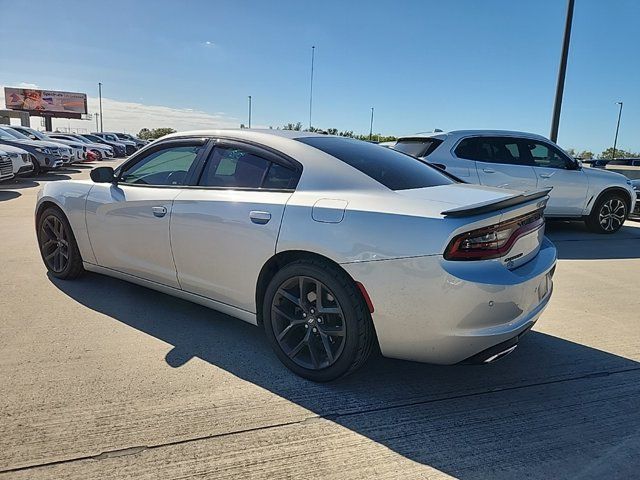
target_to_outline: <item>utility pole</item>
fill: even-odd
[[[250,94],[248,97],[248,127],[250,130],[251,126],[252,106],[252,97]]]
[[[314,66],[314,62],[315,46],[312,46],[311,67],[310,91],[309,114],[309,128],[311,131],[312,123],[312,108],[313,90],[313,86]]]
[[[103,122],[102,105],[102,101],[101,88],[102,84],[100,82],[98,83],[99,89],[99,106],[100,126],[100,131],[102,134],[103,130]]]
[[[553,142],[557,142],[558,133],[563,94],[566,72],[567,60],[571,34],[572,22],[574,7],[574,0],[568,0],[567,11],[564,35],[561,58],[558,75],[556,93],[554,105],[550,138]]]
[[[619,101],[621,102],[616,102],[619,106],[619,112],[618,116],[616,129],[614,141],[613,151],[612,156],[612,160],[615,160],[617,141],[620,123],[622,110],[623,106],[623,102]]]
[[[371,107],[371,113],[370,126],[370,130],[369,139],[371,142],[372,138],[373,127],[374,115],[374,107]]]
[[[98,113],[95,114],[96,124],[96,131],[100,130],[99,129],[98,121],[100,116],[100,114]]]

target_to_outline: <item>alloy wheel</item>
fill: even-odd
[[[344,348],[346,339],[346,325],[342,308],[332,291],[324,284],[316,279],[305,276],[295,276],[282,283],[273,298],[271,309],[272,324],[275,337],[283,352],[298,365],[308,369],[317,370],[331,366],[338,360]]]
[[[603,204],[600,210],[598,219],[601,227],[604,231],[611,232],[617,230],[624,222],[626,215],[626,206],[624,202],[617,198],[611,198]]]
[[[69,241],[65,226],[60,219],[53,215],[50,215],[42,221],[41,225],[40,246],[44,260],[49,268],[57,273],[64,271],[69,262]]]

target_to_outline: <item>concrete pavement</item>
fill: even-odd
[[[38,254],[33,225],[33,210],[38,184],[62,178],[87,178],[88,167],[0,185],[0,227],[3,237],[0,301],[0,479],[69,478],[402,478],[637,478],[640,458],[640,224],[631,223],[613,237],[589,234],[580,223],[551,223],[547,229],[560,254],[553,299],[537,325],[512,355],[494,365],[440,367],[376,358],[351,377],[329,384],[312,384],[289,373],[272,354],[260,329],[208,309],[111,278],[88,274],[79,281],[65,282],[49,278]]]

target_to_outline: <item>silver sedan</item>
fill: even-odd
[[[43,260],[52,277],[74,279],[87,270],[117,277],[210,307],[262,327],[278,358],[295,373],[316,381],[328,381],[349,373],[363,364],[374,347],[389,357],[443,364],[464,362],[488,363],[510,353],[543,312],[551,295],[557,250],[544,236],[544,211],[548,191],[519,192],[464,183],[403,153],[353,139],[302,132],[266,130],[219,130],[172,134],[145,147],[114,171],[110,166],[93,169],[90,181],[49,181],[39,194],[36,210],[36,231]]]

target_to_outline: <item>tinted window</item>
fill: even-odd
[[[521,141],[521,145],[523,152],[528,151],[531,156],[535,166],[562,169],[569,169],[573,167],[573,162],[571,161],[556,148],[546,144],[538,142],[523,139]]]
[[[520,158],[518,145],[516,140],[492,137],[464,138],[455,149],[455,154],[460,158],[484,162],[494,163],[523,164],[525,160]]]
[[[442,140],[432,138],[427,139],[400,139],[392,148],[398,151],[417,157],[426,157],[436,149],[442,142]]]
[[[122,172],[121,177],[121,183],[149,185],[184,185],[187,175],[195,160],[202,146],[175,146],[153,152]]]
[[[437,170],[410,156],[388,148],[365,142],[348,138],[334,137],[308,137],[296,139],[301,142],[316,148],[348,164],[392,190],[399,190],[421,188],[454,183],[454,181],[441,173]]]
[[[260,188],[270,165],[269,161],[238,148],[216,147],[213,152],[203,171],[199,184],[203,186],[229,187],[252,188]]]
[[[280,189],[291,189],[295,188],[297,180],[297,173],[295,171],[275,163],[271,163],[269,170],[263,184],[263,188]]]

